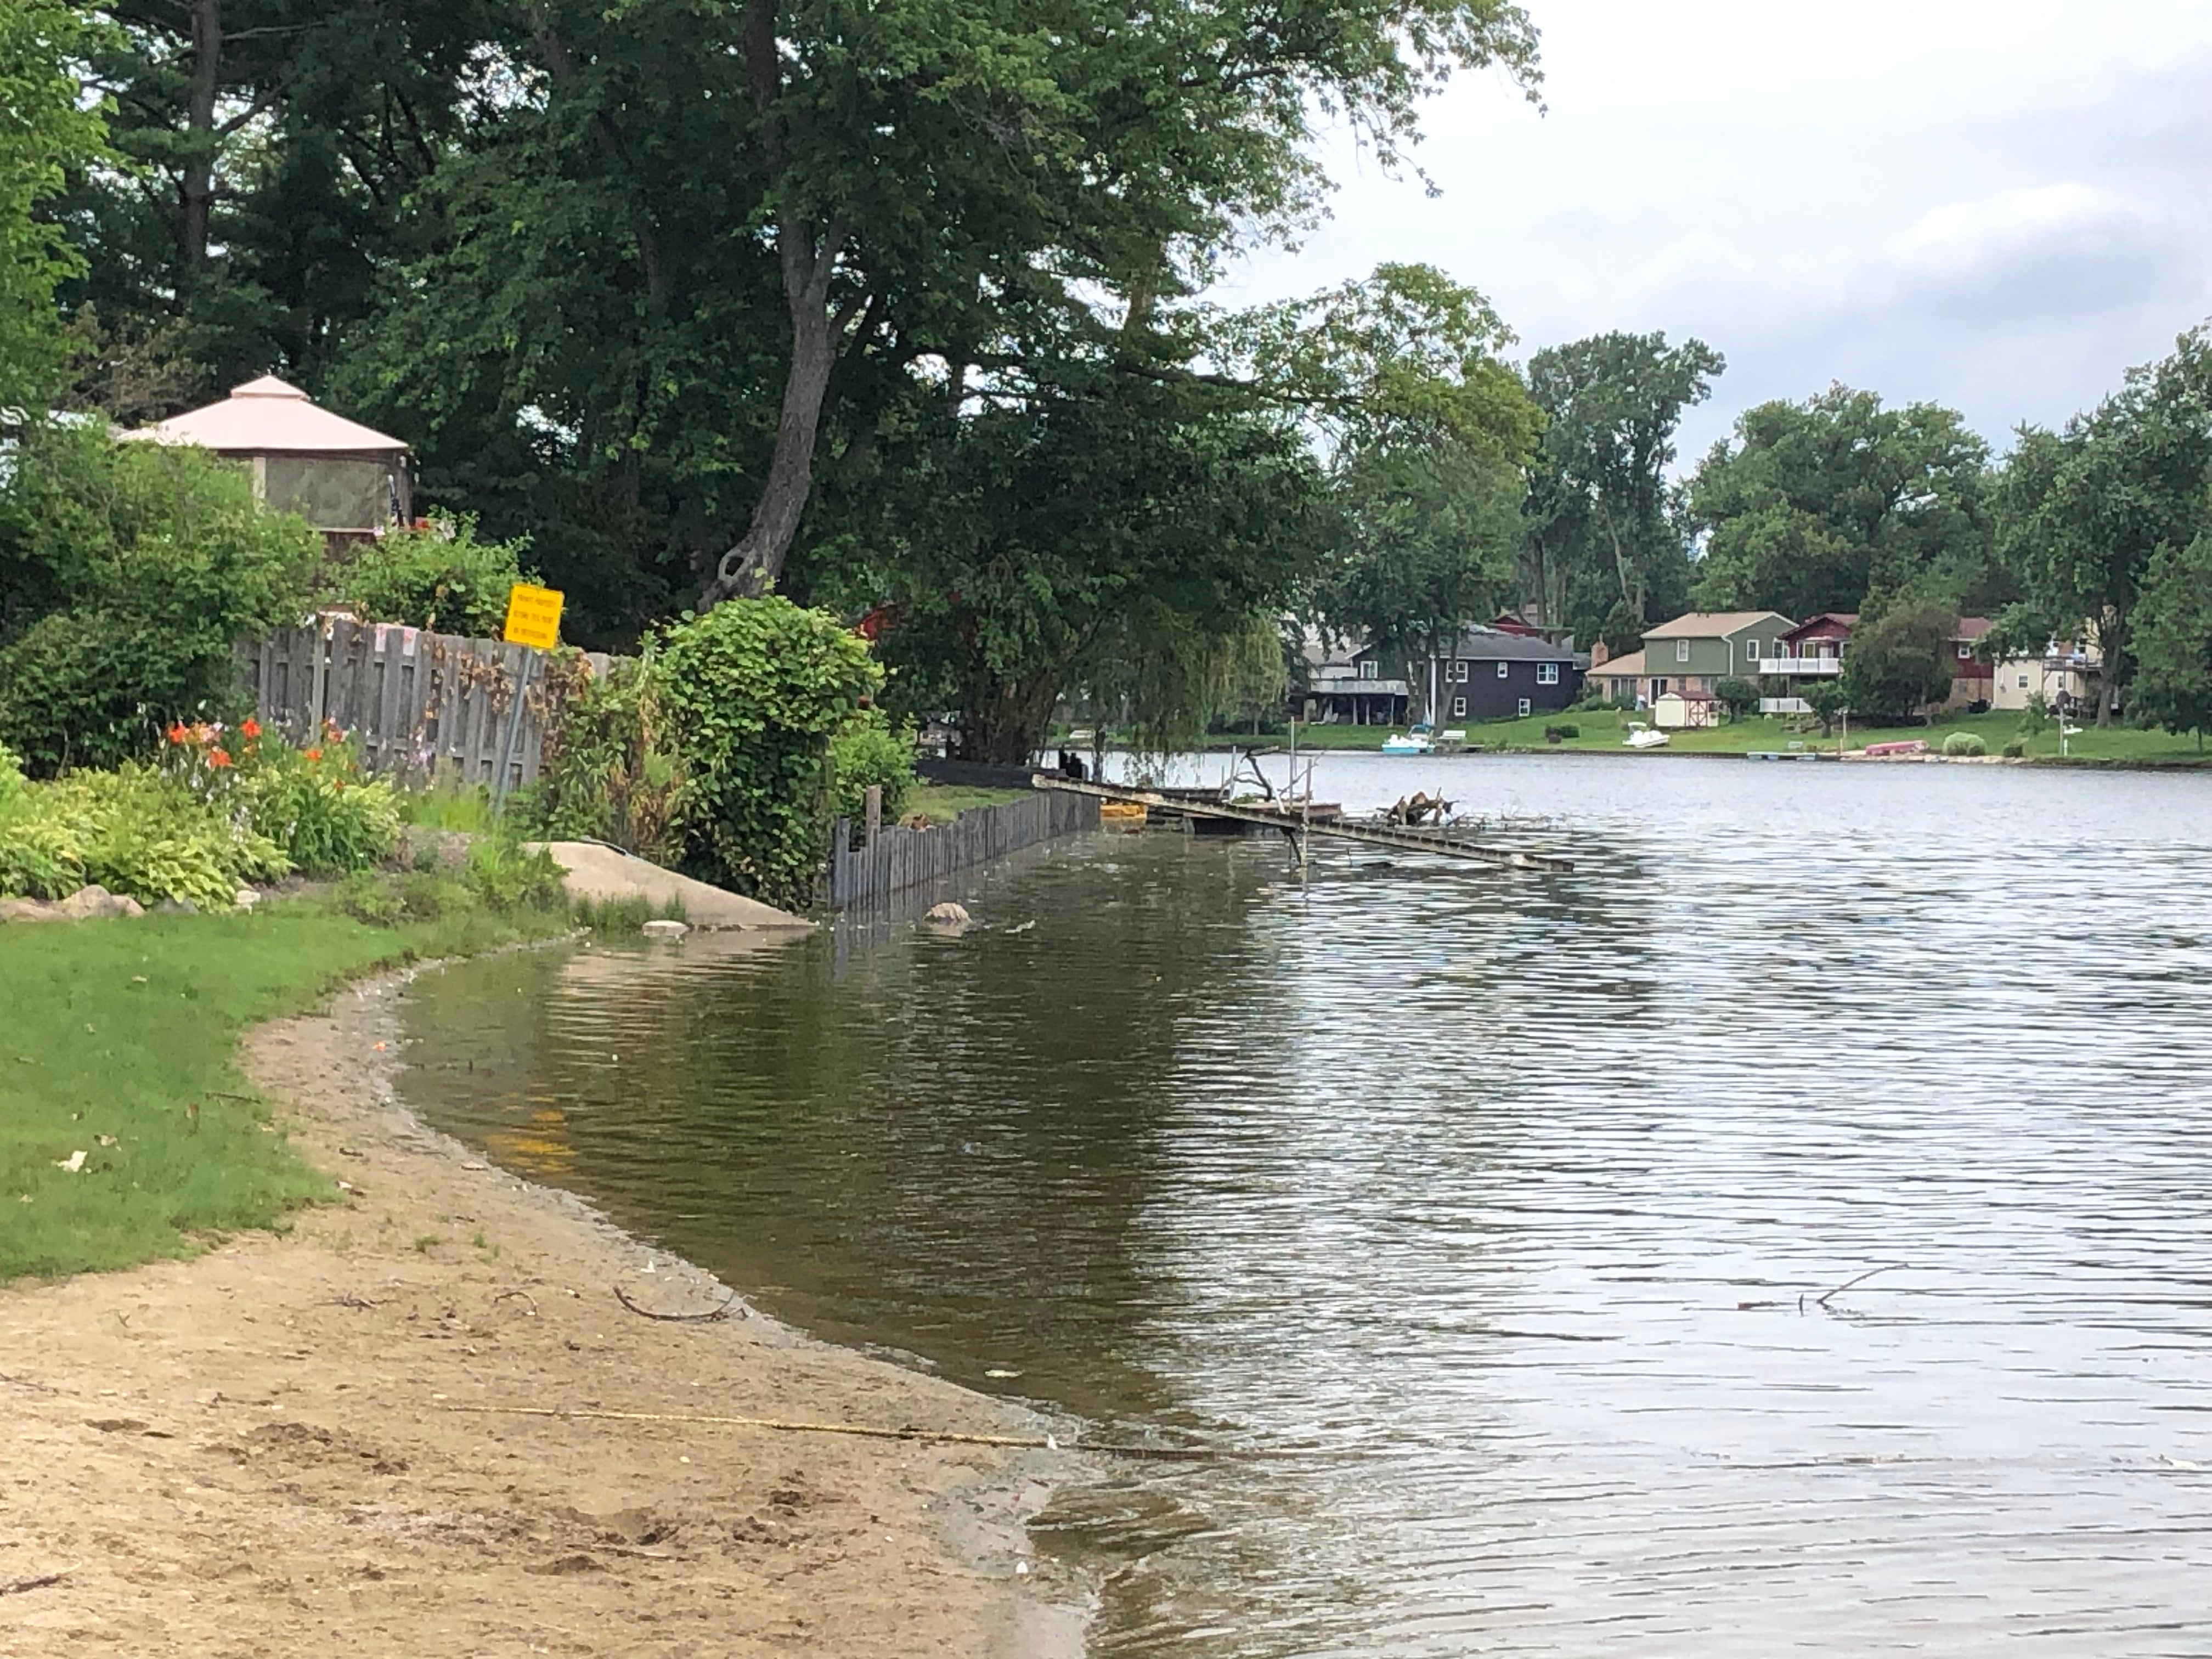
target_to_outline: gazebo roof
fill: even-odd
[[[406,443],[340,416],[313,404],[302,391],[273,376],[263,376],[234,389],[227,399],[123,435],[131,440],[195,446],[228,454],[269,453],[331,455],[392,455],[407,451]]]

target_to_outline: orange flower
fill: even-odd
[[[209,763],[211,767],[217,769],[230,768],[233,764],[232,758],[224,749],[218,747],[212,750],[209,756]]]
[[[249,741],[258,739],[262,734],[262,728],[256,719],[249,716],[242,723],[240,728],[241,735]]]
[[[186,727],[180,722],[174,722],[168,727],[166,734],[168,742],[173,744],[181,745],[186,742],[190,735]]]
[[[319,763],[323,757],[323,750],[319,747],[312,747],[304,751],[305,758],[313,763]]]

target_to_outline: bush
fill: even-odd
[[[541,908],[566,905],[565,873],[547,851],[525,852],[518,843],[489,837],[473,844],[465,872],[468,889],[484,908],[500,913],[526,907]]]
[[[827,847],[823,772],[830,739],[850,727],[884,680],[866,643],[830,615],[772,597],[730,600],[666,630],[652,673],[694,793],[686,863],[705,878],[790,908],[807,904]]]
[[[529,819],[547,838],[603,840],[656,863],[672,865],[681,860],[692,827],[690,778],[674,743],[659,688],[656,658],[650,642],[641,660],[617,664],[608,676],[594,678],[578,658],[582,680],[565,697],[556,737],[527,808]]]
[[[831,773],[831,814],[857,822],[864,816],[866,791],[871,786],[882,787],[882,811],[886,823],[896,823],[903,813],[908,799],[918,781],[915,767],[917,737],[912,726],[894,729],[882,711],[871,707],[830,742],[829,751]]]
[[[167,900],[189,901],[204,908],[229,908],[240,885],[283,877],[291,867],[279,847],[235,816],[198,798],[185,784],[155,771],[129,765],[114,773],[79,772],[61,781],[35,786],[0,811],[0,890],[56,899],[93,882],[150,904]]]
[[[339,875],[380,863],[392,855],[398,843],[401,819],[392,785],[365,776],[357,753],[333,725],[326,725],[321,742],[300,750],[249,717],[234,729],[210,724],[173,724],[166,733],[163,769],[198,797],[242,816],[252,830],[276,844],[292,866],[318,875]]]
[[[1973,732],[1954,732],[1944,739],[1942,753],[1947,757],[1980,757],[1986,754],[1986,744],[1982,737]]]
[[[526,538],[502,543],[477,540],[474,518],[433,514],[428,531],[400,531],[358,548],[333,579],[337,597],[359,609],[366,618],[481,637],[496,637],[503,626],[510,590],[517,582],[538,580],[520,563],[529,544]]]
[[[2012,759],[2025,758],[2027,750],[2026,740],[2016,738],[2004,744],[2002,752],[2004,757]]]
[[[236,641],[298,620],[322,546],[302,520],[263,508],[243,469],[196,451],[112,441],[96,426],[33,427],[12,454],[9,488],[0,490],[0,734],[38,777],[73,767],[108,767],[154,752],[162,728],[174,719],[222,719],[243,702],[233,652]]]
[[[1741,720],[1756,713],[1761,697],[1756,681],[1739,677],[1721,678],[1714,687],[1714,693],[1727,708],[1731,720]]]
[[[1557,744],[1569,739],[1578,738],[1581,734],[1579,726],[1573,724],[1550,724],[1544,726],[1543,734],[1547,743]]]

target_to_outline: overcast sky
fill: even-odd
[[[1838,380],[1899,401],[1948,402],[2001,447],[2021,419],[2055,423],[2102,396],[2130,365],[2163,355],[2178,332],[2212,315],[2212,0],[1528,0],[1542,33],[1547,113],[1540,114],[1495,76],[1467,76],[1429,108],[1421,161],[1443,195],[1387,179],[1346,148],[1331,157],[1340,184],[1331,219],[1296,252],[1256,258],[1224,296],[1252,301],[1316,289],[1393,258],[1432,262],[1488,295],[1528,350],[1612,328],[1703,337],[1729,360],[1714,400],[1685,423],[1682,460],[1694,459],[1751,403],[1808,395]]]

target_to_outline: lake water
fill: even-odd
[[[1055,1502],[1038,1542],[1104,1575],[1097,1652],[1195,1657],[2024,1652],[2100,1658],[2212,1654],[2212,778],[1595,757],[1327,758],[1317,790],[1357,808],[1437,786],[1511,842],[1574,857],[1572,875],[1512,875],[1361,850],[1323,849],[1302,883],[1278,845],[1156,835],[1065,842],[981,874],[960,938],[904,926],[764,950],[505,957],[418,982],[410,1098],[513,1167],[566,1183],[818,1334],[909,1350],[962,1381],[1079,1411],[1103,1433],[1205,1438],[1249,1455],[1134,1466]]]

